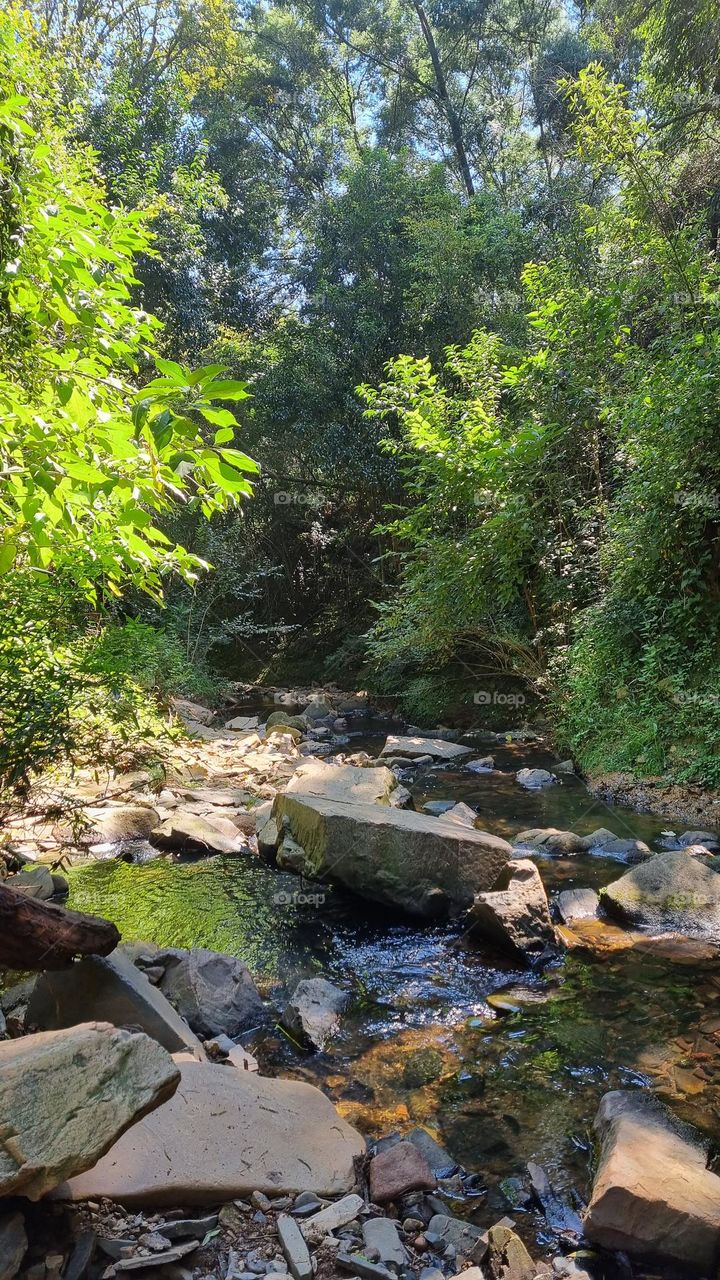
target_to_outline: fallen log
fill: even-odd
[[[0,883],[0,967],[22,970],[52,970],[64,968],[75,956],[95,954],[105,956],[115,948],[120,940],[119,932],[113,923],[101,918],[72,911],[58,905],[34,899],[19,891]]]

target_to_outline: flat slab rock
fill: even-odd
[[[457,760],[473,754],[473,749],[465,745],[439,739],[414,736],[405,736],[389,735],[380,753],[381,756],[393,757],[397,756],[412,759],[424,756],[429,756],[438,761],[448,761]]]
[[[530,859],[518,859],[507,862],[491,892],[477,894],[471,913],[473,931],[530,962],[557,941],[550,917],[547,898],[538,869]]]
[[[624,1251],[633,1256],[658,1258],[714,1275],[720,1248],[720,1178],[707,1169],[707,1149],[697,1133],[673,1118],[650,1095],[626,1091],[613,1091],[603,1096],[594,1125],[602,1146],[592,1194],[584,1222],[587,1239],[607,1249]]]
[[[227,1067],[181,1062],[181,1082],[172,1100],[133,1127],[92,1170],[70,1181],[56,1191],[56,1198],[67,1200],[108,1198],[125,1205],[154,1206],[215,1203],[248,1195],[253,1191],[294,1194],[309,1190],[324,1198],[348,1193],[355,1184],[354,1160],[365,1152],[364,1139],[338,1115],[330,1100],[316,1087],[293,1080],[267,1078]]]
[[[313,879],[334,879],[361,896],[426,918],[460,911],[470,906],[477,891],[490,889],[512,852],[511,846],[501,838],[457,822],[379,804],[347,803],[318,796],[285,792],[275,798],[274,815],[279,827],[285,818],[297,847],[291,868]]]
[[[67,1029],[31,1035],[0,1043],[0,1197],[18,1194],[35,1201],[67,1178],[92,1167],[130,1125],[169,1098],[179,1083],[180,1072],[168,1053],[147,1035],[120,1030],[107,1023],[83,1023]]]
[[[332,765],[316,759],[311,759],[301,765],[287,785],[286,792],[292,794],[305,794],[323,797],[347,803],[366,803],[389,804],[392,793],[398,788],[398,782],[392,770],[384,766],[368,769],[350,765]]]

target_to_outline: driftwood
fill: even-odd
[[[40,901],[0,883],[0,967],[22,970],[52,970],[64,968],[75,956],[93,954],[108,955],[121,939],[115,924],[101,918],[72,911],[48,902]]]

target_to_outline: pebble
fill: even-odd
[[[350,1271],[364,1280],[395,1280],[394,1275],[388,1268],[381,1264],[372,1262],[360,1254],[350,1255],[338,1252],[337,1259],[338,1265]]]
[[[294,1218],[286,1214],[280,1214],[277,1220],[277,1231],[282,1251],[294,1280],[312,1280],[313,1274],[312,1260],[306,1243],[300,1228]]]
[[[138,1244],[146,1247],[154,1252],[160,1252],[169,1248],[171,1243],[170,1239],[159,1232],[146,1232],[138,1237]]]
[[[260,1191],[254,1190],[250,1197],[250,1202],[253,1208],[266,1212],[270,1211],[272,1207],[272,1203],[266,1195]]]
[[[411,1235],[414,1232],[421,1232],[423,1228],[424,1224],[419,1218],[407,1217],[402,1224],[402,1230]]]

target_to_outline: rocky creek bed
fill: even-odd
[[[96,825],[79,840],[39,812],[17,825],[14,847],[32,858],[70,852],[68,906],[114,920],[125,943],[143,943],[126,954],[173,1001],[171,949],[208,949],[247,964],[262,999],[230,1032],[257,1077],[316,1085],[374,1152],[410,1136],[419,1145],[436,1187],[411,1179],[395,1188],[381,1222],[397,1221],[398,1240],[375,1240],[366,1225],[374,1191],[356,1166],[363,1206],[312,1249],[311,1265],[320,1276],[401,1274],[431,1280],[480,1266],[468,1280],[525,1280],[553,1267],[555,1274],[594,1277],[713,1275],[720,1238],[720,1203],[713,1185],[692,1187],[711,1238],[678,1258],[633,1227],[641,1245],[606,1235],[606,1250],[583,1241],[582,1215],[598,1176],[595,1118],[604,1096],[658,1100],[713,1147],[720,1135],[720,966],[715,925],[689,939],[672,929],[632,929],[631,922],[557,917],[569,890],[601,890],[663,850],[681,845],[683,828],[594,799],[536,738],[476,737],[442,759],[441,735],[430,759],[413,727],[373,723],[361,707],[336,708],[314,695],[317,713],[299,722],[300,701],[276,712],[278,737],[259,736],[268,711],[253,704],[236,707],[231,731],[183,713],[203,740],[180,750],[173,775],[162,784],[142,777],[111,784],[109,798],[89,776],[72,783]],[[396,887],[373,889],[379,901],[351,894],[333,869],[318,879],[297,875],[336,841],[338,813],[307,797],[288,809],[281,795],[307,755],[351,762],[350,774],[379,785],[386,770],[373,767],[381,751],[407,794],[401,802],[446,832],[449,803],[467,805],[466,827],[511,843],[527,832],[606,833],[591,849],[527,835],[506,856],[535,863],[553,909],[552,946],[543,938],[531,958],[470,926],[465,910],[453,918],[412,918],[398,908]],[[119,1261],[97,1247],[70,1267],[82,1239],[120,1239],[138,1274],[232,1278],[293,1270],[278,1236],[278,1217],[305,1218],[296,1194],[264,1197],[272,1186],[255,1184],[227,1200],[198,1189],[192,1146],[160,1207],[116,1196],[112,1175],[79,1174],[77,1208],[21,1209],[36,1252],[0,1274],[38,1280],[108,1274]],[[342,995],[312,1048],[286,1010],[299,983],[319,977]],[[471,1224],[475,1244],[450,1245],[431,1223],[439,1214]],[[480,837],[448,833],[446,859],[488,858]],[[112,825],[133,797],[136,812],[155,804],[153,819],[122,831]],[[341,1183],[313,1187],[312,1212],[352,1191]],[[209,850],[183,816],[214,822],[219,848]],[[654,1117],[618,1114],[605,1121],[608,1132],[637,1123],[645,1134]],[[428,823],[410,816],[403,837],[415,851]],[[133,1025],[102,1003],[102,991],[88,1016]],[[3,1002],[11,1034],[20,1030],[14,990]],[[697,856],[715,877],[713,830]],[[133,1128],[97,1167],[133,1149]],[[553,774],[545,785],[522,785],[523,769]],[[184,1238],[172,1227],[182,1216],[205,1227]],[[495,872],[469,894],[493,899]],[[685,1209],[663,1206],[682,1237]],[[441,888],[444,895],[465,892],[462,876]],[[430,902],[422,883],[414,900],[417,915]],[[182,1072],[207,1071],[232,1070],[187,1063]],[[81,1007],[53,1025],[86,1019]],[[50,979],[55,1011],[65,998]],[[213,1026],[204,1019],[199,1039],[212,1039]],[[338,803],[341,822],[347,822],[346,796]],[[676,1158],[672,1133],[665,1168]],[[275,820],[273,854],[266,822]]]

